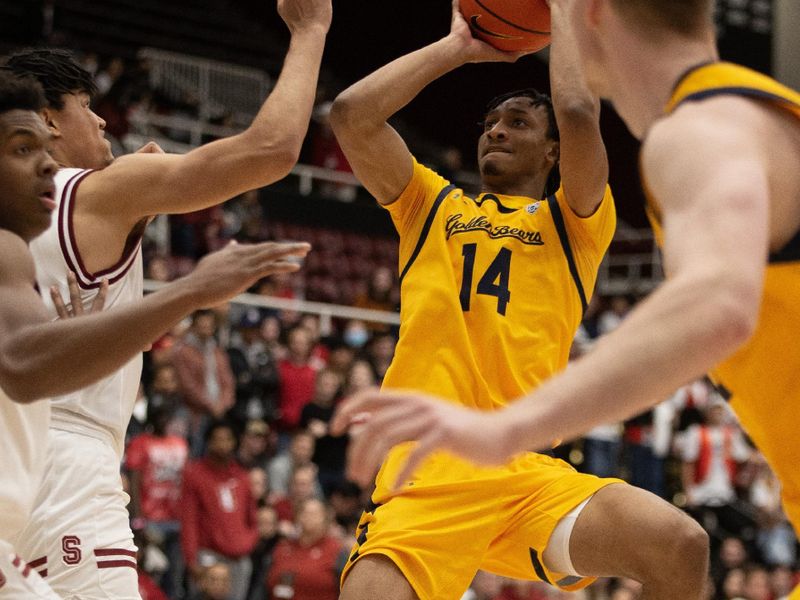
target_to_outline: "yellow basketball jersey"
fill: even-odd
[[[420,389],[475,409],[494,410],[534,389],[539,383],[565,367],[572,341],[595,284],[597,269],[614,233],[616,222],[613,200],[608,187],[597,211],[590,218],[580,218],[571,211],[561,190],[546,200],[483,193],[473,199],[434,172],[414,162],[413,178],[398,200],[387,207],[400,235],[401,327],[395,358],[383,381],[386,387]]]
[[[743,348],[711,372],[712,379],[729,398],[744,427],[782,481],[787,510],[796,527],[800,527],[800,446],[798,439],[800,429],[800,302],[800,230],[797,235],[779,252],[771,256],[767,268],[759,320],[755,335]],[[693,70],[680,81],[667,107],[669,113],[684,102],[699,101],[716,95],[737,95],[756,100],[787,111],[798,118],[797,128],[800,132],[800,94],[763,75],[731,63],[712,63]],[[657,237],[661,238],[657,200],[649,198],[649,212]]]

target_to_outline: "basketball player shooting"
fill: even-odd
[[[571,28],[561,13],[553,14],[553,27],[559,36],[551,51],[552,100],[532,89],[509,93],[489,103],[477,149],[483,191],[474,199],[414,159],[401,136],[386,122],[433,80],[466,63],[517,59],[473,38],[454,1],[451,31],[445,38],[393,62],[341,93],[331,114],[335,132],[358,178],[389,212],[400,235],[401,293],[401,332],[394,360],[383,381],[388,388],[418,388],[445,398],[454,410],[496,411],[562,369],[616,224],[605,149],[599,131],[599,103],[588,91],[571,40]],[[395,482],[413,448],[402,434],[426,426],[427,412],[415,413],[398,404],[372,417],[365,433],[351,441],[356,461],[350,469],[367,486],[387,451],[370,504],[359,523],[357,542],[343,574],[343,600],[458,599],[479,568],[517,579],[541,580],[566,590],[581,589],[599,575],[629,575],[644,582],[651,598],[700,599],[707,564],[707,539],[698,525],[659,498],[618,481],[580,474],[565,463],[535,452],[523,453],[506,467],[480,468],[446,453],[433,454],[396,488]],[[560,167],[561,185],[547,189],[554,167]],[[339,417],[340,432],[355,411],[347,409]],[[387,420],[390,444],[378,439]],[[480,445],[485,432],[471,432]]]
[[[0,600],[37,599],[55,600],[59,597],[43,581],[36,570],[18,557],[13,544],[27,523],[45,469],[47,432],[52,407],[45,397],[75,391],[113,372],[191,311],[223,302],[266,274],[294,271],[299,267],[287,259],[306,254],[308,244],[264,244],[253,246],[231,246],[203,260],[192,274],[139,302],[82,317],[53,321],[37,291],[34,262],[27,245],[49,227],[55,206],[55,176],[58,166],[48,153],[52,137],[38,113],[46,102],[40,86],[31,80],[22,80],[0,70],[0,458]],[[83,312],[77,304],[70,310],[61,306],[63,316]]]
[[[56,50],[31,50],[8,57],[6,67],[18,75],[35,77],[42,85],[49,103],[41,113],[52,135],[53,156],[61,169],[55,174],[57,208],[51,228],[32,244],[40,289],[58,288],[66,294],[66,272],[74,271],[85,303],[90,303],[105,278],[109,281],[107,307],[126,306],[142,301],[142,268],[140,242],[144,227],[154,214],[189,212],[217,204],[248,190],[261,187],[285,177],[295,164],[310,118],[324,43],[332,14],[330,0],[277,0],[278,11],[292,34],[281,76],[251,126],[241,134],[208,144],[182,156],[150,152],[128,155],[114,161],[103,134],[104,122],[91,111],[90,102],[94,89],[93,78],[66,53]],[[48,475],[40,490],[29,526],[19,539],[18,551],[48,571],[48,581],[56,592],[66,597],[139,599],[133,539],[117,466],[122,456],[124,435],[134,405],[141,372],[141,354],[136,354],[128,364],[99,383],[68,395],[54,398],[52,422],[48,436]],[[128,328],[120,328],[117,335],[129,336]]]
[[[578,47],[591,89],[611,99],[633,133],[643,140],[641,171],[648,198],[648,211],[664,257],[668,280],[634,310],[621,325],[565,371],[507,409],[490,415],[466,410],[421,395],[400,393],[366,394],[349,402],[336,421],[341,428],[357,413],[371,413],[357,450],[351,457],[351,473],[363,480],[391,445],[407,440],[421,440],[398,480],[405,481],[420,461],[437,447],[482,463],[501,464],[517,453],[556,438],[572,438],[600,423],[621,420],[649,407],[685,383],[707,372],[729,399],[740,421],[781,481],[784,508],[796,531],[800,525],[800,446],[796,429],[800,419],[797,379],[800,351],[796,337],[800,327],[800,172],[800,94],[741,66],[719,61],[714,36],[712,0],[669,2],[658,0],[551,0],[554,24],[559,17],[572,23],[575,39],[566,39],[564,30],[554,29],[553,44],[568,43]],[[798,589],[789,598],[800,599]]]

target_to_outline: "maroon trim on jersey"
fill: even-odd
[[[94,171],[85,171],[78,174],[69,181],[65,189],[72,184],[67,198],[62,200],[59,212],[59,238],[61,242],[62,252],[70,268],[75,272],[78,285],[85,290],[100,288],[101,280],[107,275],[123,269],[108,280],[108,284],[114,284],[126,275],[134,263],[136,254],[139,250],[143,233],[132,243],[127,245],[123,254],[115,264],[94,274],[90,273],[83,262],[78,247],[74,230],[74,211],[77,189],[84,178]],[[66,250],[66,242],[63,238],[63,224],[66,224],[70,245],[78,265],[74,264]],[[62,209],[66,203],[66,217]],[[91,281],[91,283],[84,283],[81,278]]]
[[[21,558],[17,555],[15,555],[13,561],[12,560],[12,565],[16,568],[18,568],[22,563],[22,562]]]
[[[40,571],[38,571],[38,575],[42,578],[46,578],[48,575],[48,569],[44,569]]]
[[[28,566],[35,569],[47,563],[47,556],[43,556],[35,560],[28,562]]]
[[[111,560],[107,561],[97,561],[97,568],[100,569],[128,567],[132,568],[136,571],[138,565],[134,562],[126,560]]]
[[[69,269],[75,273],[78,285],[84,289],[99,288],[100,284],[85,286],[81,280],[82,272],[72,260],[69,251],[63,228],[63,224],[68,222],[65,212],[68,204],[72,195],[71,187],[74,182],[87,176],[92,171],[81,171],[68,180],[63,189],[65,191],[70,191],[66,198],[62,195],[59,202],[57,227],[59,242],[63,257]],[[71,235],[71,241],[74,241],[74,236]]]
[[[31,571],[31,568],[27,563],[22,573],[23,578],[27,578],[29,575]]]
[[[131,550],[114,548],[108,548],[104,549],[94,549],[94,555],[99,557],[108,556],[127,556],[136,559],[136,552]]]

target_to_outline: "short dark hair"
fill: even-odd
[[[2,67],[20,77],[33,77],[40,83],[44,91],[48,106],[56,110],[64,109],[63,95],[83,92],[91,96],[96,95],[97,89],[92,75],[77,62],[72,53],[66,50],[54,48],[33,48],[19,51],[7,56]]]
[[[547,137],[552,140],[556,141],[560,141],[559,132],[552,100],[548,95],[544,94],[533,88],[526,88],[499,95],[488,102],[486,109],[486,114],[496,109],[502,104],[508,100],[519,97],[531,100],[531,106],[536,107],[542,106],[546,109],[548,117],[548,124]]]
[[[0,114],[13,110],[27,110],[37,112],[43,108],[46,103],[43,91],[37,81],[29,77],[21,78],[7,71],[0,70]]]

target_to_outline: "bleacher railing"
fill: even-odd
[[[192,102],[198,105],[200,125],[207,126],[212,118],[226,117],[236,124],[247,124],[258,111],[271,87],[271,78],[264,71],[207,59],[203,59],[151,48],[144,48],[139,53],[140,58],[148,60],[151,87],[177,103]],[[203,133],[192,127],[192,145],[200,145]]]
[[[314,314],[320,316],[320,329],[324,336],[333,331],[332,322],[333,318],[345,320],[358,320],[370,323],[379,323],[400,326],[400,317],[399,313],[358,308],[342,305],[329,304],[296,299],[289,299],[245,293],[235,297],[231,302],[253,307],[296,312],[306,314]],[[150,292],[157,290],[169,284],[145,279],[144,286],[145,291]]]

